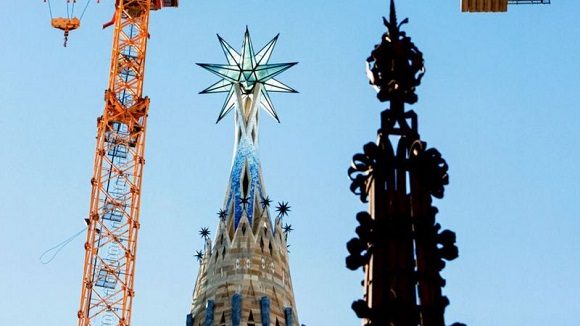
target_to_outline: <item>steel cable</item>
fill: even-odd
[[[53,17],[51,5],[50,0],[47,0],[49,9],[50,17],[52,21]]]
[[[87,227],[84,227],[84,228],[70,237],[51,248],[43,252],[39,258],[40,262],[43,264],[47,264],[51,262],[65,246],[77,237],[82,233],[87,230]],[[43,259],[47,254],[51,253],[52,251],[52,253],[47,259]]]

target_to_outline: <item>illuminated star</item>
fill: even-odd
[[[205,239],[207,239],[209,237],[210,233],[209,228],[205,227],[203,227],[199,232],[200,236],[201,236]]]
[[[289,211],[291,211],[290,208],[291,206],[287,205],[290,203],[286,202],[279,202],[277,208],[276,206],[276,210],[278,213],[278,217],[280,217],[287,216]]]
[[[196,252],[194,256],[198,261],[201,261],[203,258],[203,254],[201,250],[200,250],[196,251]]]
[[[233,109],[236,107],[236,86],[238,86],[242,96],[250,96],[257,84],[261,84],[260,93],[260,106],[279,123],[279,119],[268,94],[269,92],[297,93],[294,89],[273,78],[296,64],[296,62],[288,63],[269,64],[268,62],[277,41],[279,35],[277,35],[260,50],[256,53],[253,48],[248,28],[246,28],[241,54],[235,50],[223,39],[218,35],[220,44],[228,62],[227,64],[213,64],[197,63],[203,68],[222,78],[222,79],[200,92],[200,94],[224,92],[228,94],[216,122],[217,123]]]

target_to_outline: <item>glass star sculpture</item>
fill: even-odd
[[[218,35],[220,44],[228,62],[227,64],[212,64],[198,63],[198,65],[207,70],[222,78],[222,79],[200,92],[200,94],[228,92],[228,94],[218,117],[216,123],[228,114],[231,110],[235,108],[237,99],[236,93],[236,89],[239,89],[241,97],[248,96],[253,93],[254,89],[257,84],[264,85],[260,89],[260,104],[263,109],[278,122],[280,122],[268,93],[269,92],[297,93],[297,91],[273,78],[293,66],[297,62],[287,63],[268,63],[278,38],[279,33],[261,49],[257,53],[254,51],[248,28],[246,27],[241,53],[237,52],[222,38]]]
[[[228,93],[225,102],[220,112],[216,123],[223,119],[229,112],[234,111],[235,120],[235,134],[234,154],[229,184],[224,205],[225,222],[229,225],[228,221],[233,218],[233,225],[236,230],[243,217],[247,217],[249,224],[253,223],[254,219],[270,215],[266,213],[270,202],[263,187],[261,167],[257,152],[259,128],[258,119],[260,108],[264,110],[278,122],[279,120],[268,92],[296,93],[295,90],[274,78],[297,63],[268,63],[278,39],[278,34],[260,50],[255,53],[247,26],[246,26],[241,53],[237,52],[224,40],[218,35],[219,42],[227,60],[226,64],[197,64],[203,68],[220,77],[219,81],[199,93]]]

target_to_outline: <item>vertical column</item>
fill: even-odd
[[[242,299],[241,294],[237,293],[233,295],[232,300],[232,325],[235,326],[240,326],[241,324],[241,311]]]
[[[262,326],[269,326],[270,324],[270,302],[268,297],[266,296],[265,296],[261,298],[261,303],[260,301],[261,307],[261,320]]]
[[[215,305],[214,300],[208,300],[207,302],[205,318],[205,322],[204,325],[207,326],[213,326],[214,316]]]
[[[369,211],[357,214],[357,219],[360,224],[356,229],[357,237],[350,240],[346,245],[350,255],[346,259],[347,268],[354,270],[363,267],[365,274],[365,291],[364,298],[353,303],[352,307],[365,326],[376,325],[407,326],[444,326],[444,309],[449,301],[440,294],[445,283],[439,273],[445,265],[444,260],[456,259],[455,234],[448,230],[440,231],[440,225],[435,221],[436,208],[431,205],[431,197],[443,198],[444,186],[448,184],[447,165],[437,150],[427,146],[419,137],[416,114],[411,110],[405,110],[405,104],[414,104],[418,100],[415,89],[420,83],[424,73],[423,55],[410,39],[400,28],[407,20],[397,23],[394,0],[391,0],[389,20],[383,19],[387,30],[367,60],[370,82],[378,91],[378,99],[382,102],[390,102],[390,107],[381,113],[381,126],[378,143],[368,143],[363,148],[363,153],[355,154],[349,173],[352,181],[351,189],[364,203],[370,200]]]
[[[292,326],[294,325],[293,321],[293,317],[292,308],[290,307],[286,307],[284,310],[285,321],[285,325],[288,326]]]

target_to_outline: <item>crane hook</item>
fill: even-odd
[[[64,31],[64,47],[68,46],[67,45],[68,40],[69,32],[76,29],[80,27],[80,21],[78,18],[74,17],[72,18],[54,18],[51,20],[51,24],[54,28],[59,29]]]

